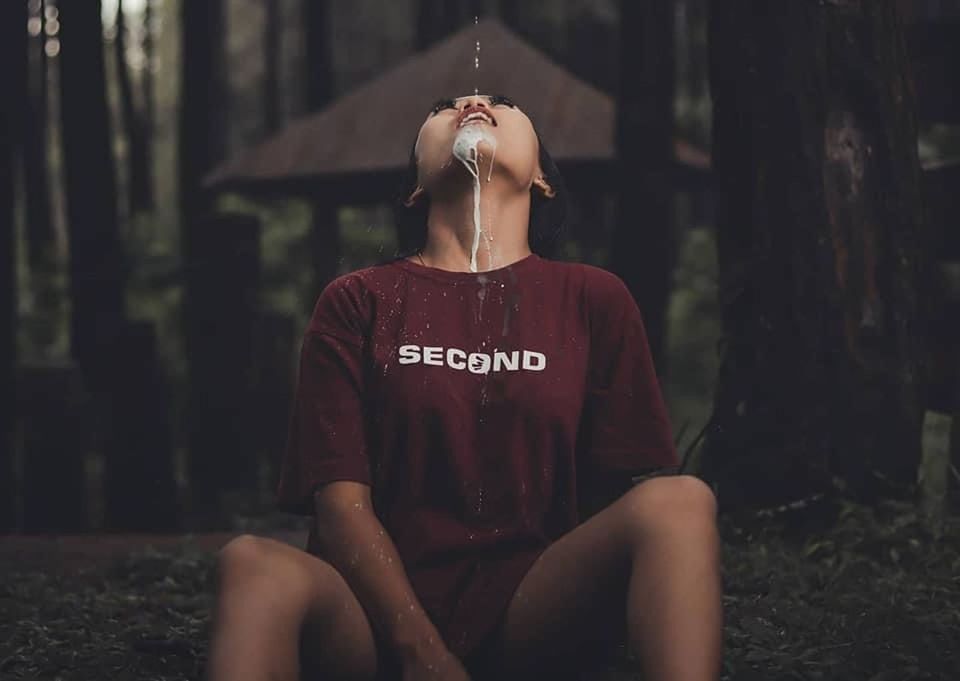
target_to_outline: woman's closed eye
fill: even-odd
[[[456,108],[456,102],[451,98],[442,98],[436,102],[433,106],[430,111],[431,116],[437,114],[441,111],[448,108]]]
[[[492,95],[488,98],[491,106],[504,105],[508,106],[512,108],[517,108],[517,106],[511,99],[504,95]]]

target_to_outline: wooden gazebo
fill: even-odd
[[[204,181],[210,190],[272,196],[333,196],[338,202],[359,204],[392,200],[418,130],[431,104],[440,97],[468,94],[477,89],[482,93],[510,95],[529,115],[571,187],[587,191],[603,185],[610,177],[614,159],[615,104],[613,98],[571,74],[493,19],[484,19],[400,64],[335,101],[328,108],[291,122],[285,129],[219,166]],[[702,187],[708,174],[709,156],[683,141],[676,141],[676,188]],[[480,44],[480,70],[474,68],[477,40]]]

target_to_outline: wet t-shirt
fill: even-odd
[[[298,384],[278,490],[280,509],[312,515],[312,494],[326,482],[349,479],[370,485],[376,514],[395,543],[416,594],[453,653],[466,656],[493,631],[526,571],[549,544],[577,525],[578,478],[591,471],[626,475],[677,464],[677,456],[639,310],[623,281],[606,270],[583,264],[554,261],[532,254],[509,266],[481,273],[451,272],[399,259],[343,275],[328,285],[319,297],[302,344]]]

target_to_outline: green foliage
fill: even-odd
[[[712,410],[712,400],[719,363],[716,347],[721,334],[720,314],[718,301],[717,262],[715,236],[713,230],[703,227],[688,229],[678,250],[678,256],[674,272],[674,287],[670,298],[667,315],[667,335],[668,369],[665,390],[675,430],[689,423],[688,435],[692,437],[707,420]]]
[[[368,207],[344,207],[339,210],[339,217],[342,245],[341,273],[367,266],[393,256],[397,248],[397,242],[392,213],[389,206],[372,206]]]
[[[933,162],[956,159],[960,156],[960,126],[955,126],[939,124],[934,124],[921,129],[919,135],[919,154],[922,162]]]

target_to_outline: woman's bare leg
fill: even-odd
[[[524,678],[551,660],[559,669],[581,661],[560,656],[578,654],[585,649],[595,652],[598,638],[621,635],[625,626],[629,647],[640,659],[646,681],[716,681],[719,675],[722,643],[722,615],[719,537],[716,526],[716,504],[710,487],[693,475],[657,477],[639,484],[606,508],[549,546],[522,580],[507,610],[494,653],[499,657],[504,677]]]
[[[244,535],[231,540],[220,552],[217,603],[214,613],[207,672],[208,681],[307,681],[313,678],[334,679],[375,679],[378,667],[378,652],[374,636],[365,612],[340,574],[326,562],[299,549],[269,538]]]

